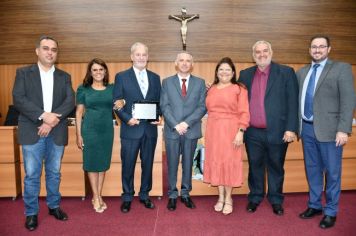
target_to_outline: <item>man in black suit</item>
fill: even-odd
[[[47,36],[41,36],[36,46],[36,53],[38,57],[37,64],[17,69],[15,83],[13,89],[13,99],[15,108],[19,111],[18,126],[18,141],[22,146],[25,173],[24,184],[24,197],[26,220],[25,227],[31,231],[36,229],[38,224],[37,216],[39,211],[38,197],[40,190],[40,179],[42,171],[42,164],[44,161],[46,178],[46,187],[47,195],[46,200],[50,215],[53,215],[56,219],[64,221],[68,219],[67,214],[59,208],[61,196],[59,191],[61,159],[64,151],[64,147],[68,142],[67,116],[74,108],[74,92],[72,88],[71,79],[70,75],[54,66],[58,52],[58,43],[54,38]]]
[[[292,68],[272,62],[272,51],[271,44],[266,41],[257,41],[253,46],[253,57],[257,65],[241,71],[239,81],[246,85],[249,92],[250,112],[250,127],[246,130],[245,137],[245,142],[249,165],[249,175],[248,180],[250,191],[248,198],[247,212],[255,212],[259,204],[263,200],[265,193],[265,171],[267,171],[268,185],[268,190],[267,197],[272,206],[273,212],[278,215],[283,215],[284,211],[282,204],[283,200],[284,164],[288,143],[295,140],[298,129],[298,85],[295,73]]]
[[[113,94],[113,100],[116,106],[118,101],[125,100],[125,106],[121,109],[115,111],[121,121],[121,128],[120,132],[121,144],[122,176],[122,183],[123,189],[121,211],[125,213],[129,212],[134,194],[134,172],[138,153],[140,153],[141,165],[142,170],[141,179],[141,185],[139,195],[140,201],[147,209],[154,209],[154,204],[149,198],[149,192],[152,188],[152,171],[155,151],[157,140],[157,124],[160,122],[151,122],[144,120],[140,120],[133,118],[132,111],[132,105],[137,101],[152,101],[159,102],[160,98],[160,93],[161,87],[159,75],[146,69],[148,58],[148,50],[147,46],[138,42],[132,45],[131,50],[131,59],[134,65],[127,70],[117,73],[115,79],[115,84]]]

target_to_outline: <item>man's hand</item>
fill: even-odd
[[[44,112],[41,116],[44,123],[48,124],[52,128],[56,126],[60,121],[59,117],[61,117],[61,115],[56,113]]]
[[[115,110],[119,110],[123,108],[125,104],[125,100],[123,99],[118,99],[120,100],[116,100],[114,103],[114,105],[113,109]]]
[[[287,143],[294,142],[292,141],[296,140],[296,134],[294,132],[290,131],[285,131],[283,138],[283,141]]]
[[[175,126],[176,131],[180,134],[178,135],[184,135],[187,131],[189,126],[188,125],[186,122],[182,122],[178,124]]]
[[[206,85],[206,90],[210,89],[210,88],[212,85],[212,83],[206,82],[205,87]]]
[[[38,127],[38,135],[41,137],[47,137],[50,132],[52,128],[51,126],[46,123],[43,123],[42,125]]]
[[[140,122],[138,122],[140,121],[134,118],[132,118],[126,123],[130,126],[139,125]]]
[[[158,121],[149,122],[154,125],[158,125],[161,124],[162,119],[161,118],[160,116]]]
[[[341,146],[347,143],[348,139],[348,134],[343,132],[337,132],[335,142],[336,142],[336,146]]]

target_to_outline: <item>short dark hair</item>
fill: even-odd
[[[325,39],[327,43],[327,46],[330,47],[330,40],[329,36],[320,34],[319,35],[315,35],[312,37],[311,37],[310,41],[310,45],[314,39],[321,38]]]
[[[94,58],[88,63],[87,70],[85,77],[83,81],[83,85],[84,87],[88,87],[92,85],[93,83],[93,78],[91,73],[91,69],[93,65],[93,64],[97,64],[103,67],[106,71],[105,76],[104,74],[103,85],[106,86],[107,86],[109,82],[109,73],[108,68],[106,64],[103,60],[98,58]]]
[[[41,41],[44,40],[50,40],[54,41],[57,45],[57,47],[59,46],[58,42],[54,37],[47,35],[44,35],[40,36],[40,37],[36,43],[36,48],[39,48],[40,46]]]

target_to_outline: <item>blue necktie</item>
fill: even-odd
[[[314,64],[313,66],[313,70],[309,80],[305,96],[304,113],[305,117],[308,119],[310,119],[313,115],[313,100],[315,84],[316,75],[317,69],[320,65],[321,64]]]

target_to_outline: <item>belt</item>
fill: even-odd
[[[309,124],[313,124],[313,121],[310,121],[303,119],[303,122]]]

